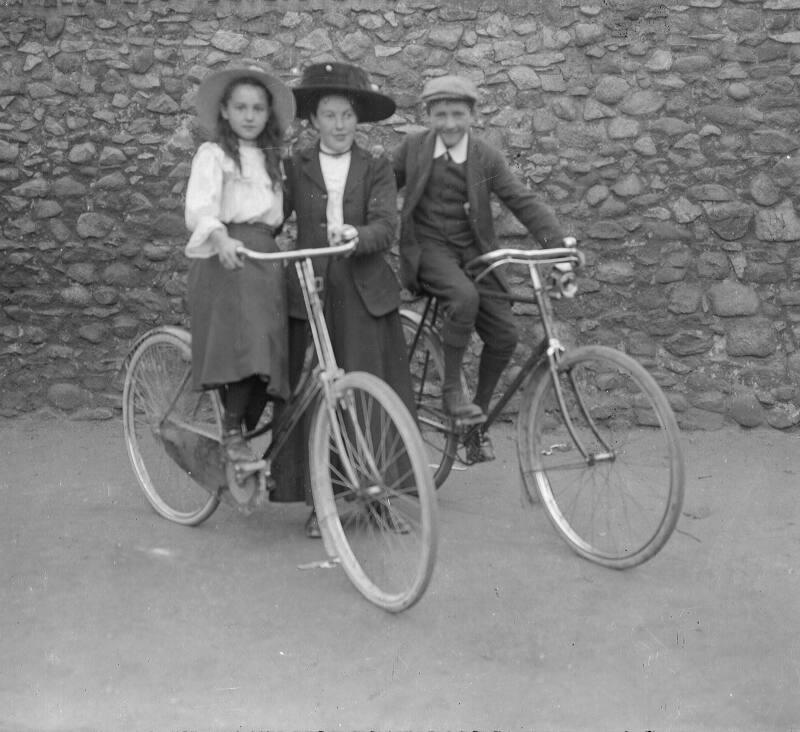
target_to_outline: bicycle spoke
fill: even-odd
[[[429,472],[422,461],[422,446],[413,421],[395,393],[379,380],[367,374],[354,373],[342,376],[341,395],[331,424],[326,408],[315,424],[312,435],[315,501],[320,526],[338,548],[342,564],[358,588],[372,601],[392,611],[403,609],[415,601],[430,578],[433,555],[433,487]]]
[[[668,402],[646,371],[627,355],[602,347],[584,347],[564,356],[562,388],[564,414],[556,397],[549,372],[527,386],[519,425],[520,457],[526,488],[539,494],[555,526],[577,553],[600,563],[621,568],[646,561],[664,545],[676,522],[683,493],[683,475],[676,426]],[[642,414],[649,414],[646,420],[650,426],[643,426]]]
[[[141,487],[154,509],[165,517],[178,523],[193,525],[205,520],[216,507],[219,501],[191,478],[191,472],[200,466],[189,456],[176,452],[187,441],[180,436],[198,435],[207,439],[212,445],[218,443],[220,431],[217,405],[209,392],[192,392],[189,383],[190,358],[188,337],[157,329],[144,339],[130,360],[123,395],[123,421],[128,452]],[[165,418],[178,441],[167,444],[162,434]]]

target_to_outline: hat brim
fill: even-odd
[[[205,77],[198,88],[195,103],[199,123],[210,134],[215,134],[218,118],[221,99],[229,84],[236,79],[245,78],[253,78],[260,82],[269,92],[272,98],[272,113],[281,134],[285,133],[295,117],[296,104],[292,90],[279,79],[255,66],[241,66],[214,72]]]
[[[461,95],[450,93],[443,93],[437,93],[422,98],[422,102],[425,104],[430,104],[434,102],[444,101],[459,102],[464,102],[474,106],[478,101],[473,97],[468,95]]]
[[[336,86],[307,86],[292,89],[296,103],[297,109],[296,113],[299,118],[307,119],[317,110],[312,108],[316,100],[325,95],[339,95],[352,98],[358,106],[358,121],[366,123],[379,121],[389,118],[394,114],[396,107],[394,100],[387,96],[378,92],[360,89],[355,89]]]

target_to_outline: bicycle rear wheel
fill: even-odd
[[[221,434],[220,408],[216,392],[194,392],[191,387],[191,351],[189,334],[177,328],[158,328],[146,335],[138,344],[129,359],[123,390],[123,425],[127,451],[138,481],[152,507],[163,517],[182,525],[197,525],[210,516],[219,505],[219,498],[211,494],[191,477],[192,465],[200,463],[208,457],[195,453],[218,446]]]
[[[427,325],[421,326],[421,316],[414,311],[400,310],[400,316],[406,345],[409,350],[409,369],[411,376],[417,414],[417,423],[428,454],[428,463],[433,472],[435,485],[439,488],[449,476],[457,451],[459,439],[452,420],[442,412],[442,387],[444,375],[444,361],[443,350],[439,337]],[[417,332],[419,336],[414,345]],[[462,387],[467,390],[465,382]]]
[[[537,492],[553,524],[570,546],[579,554],[599,564],[619,569],[635,566],[651,558],[664,546],[678,521],[683,499],[684,475],[677,423],[668,401],[654,379],[638,362],[621,352],[603,346],[587,346],[565,353],[560,362],[557,374],[574,434],[570,432],[557,402],[551,372],[544,366],[528,383],[523,396],[518,423],[518,453],[525,486],[531,500]]]
[[[390,387],[373,375],[352,371],[338,379],[333,386],[336,400],[333,422],[326,401],[321,400],[315,413],[310,436],[310,458],[315,508],[327,550],[339,558],[348,577],[368,600],[390,612],[399,612],[413,605],[423,594],[431,578],[436,554],[438,533],[435,489],[418,429],[404,404]]]

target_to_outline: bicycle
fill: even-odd
[[[425,294],[422,312],[405,307],[401,312],[415,394],[418,422],[438,488],[444,483],[459,456],[458,450],[497,420],[512,397],[521,389],[516,435],[518,460],[525,494],[531,504],[540,499],[552,524],[576,553],[598,564],[621,570],[650,560],[664,545],[677,525],[684,495],[684,471],[677,423],[668,400],[653,377],[637,361],[619,350],[599,345],[569,347],[558,339],[551,298],[571,297],[577,292],[576,270],[583,265],[584,256],[575,246],[536,250],[498,249],[475,258],[467,266],[477,285],[499,267],[511,264],[526,265],[534,297],[490,291],[492,296],[536,306],[545,335],[489,411],[483,424],[462,426],[442,412],[443,351],[438,329],[438,303],[433,295]],[[462,388],[469,399],[466,376],[462,373]]]
[[[320,299],[321,281],[314,276],[313,259],[352,253],[352,242],[326,248],[264,253],[241,249],[241,255],[255,259],[294,262],[304,297],[312,339],[299,382],[278,418],[257,426],[244,437],[249,441],[270,432],[262,469],[244,473],[227,463],[221,445],[221,404],[216,390],[198,392],[191,389],[191,340],[188,331],[174,326],[157,327],[137,339],[124,362],[123,419],[126,447],[139,483],[155,512],[176,523],[195,527],[207,519],[223,500],[247,513],[266,504],[271,480],[271,462],[305,412],[312,411],[309,450],[313,498],[325,549],[332,563],[341,564],[348,578],[369,601],[390,612],[403,611],[418,601],[430,582],[436,555],[438,535],[436,494],[418,427],[402,401],[387,384],[370,373],[342,371],[336,363]]]

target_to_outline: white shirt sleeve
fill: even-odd
[[[191,235],[185,249],[186,255],[193,258],[208,258],[217,252],[207,239],[214,230],[224,228],[230,223],[263,223],[277,227],[283,220],[283,193],[280,186],[274,187],[266,169],[262,151],[253,145],[240,144],[241,170],[217,143],[205,142],[199,148],[194,157],[186,194],[185,221]]]
[[[192,232],[184,253],[193,258],[206,258],[214,255],[217,251],[207,239],[214,230],[226,228],[220,219],[222,203],[223,184],[222,151],[218,146],[212,143],[203,143],[198,149],[193,160],[186,195],[185,218],[186,226]]]

